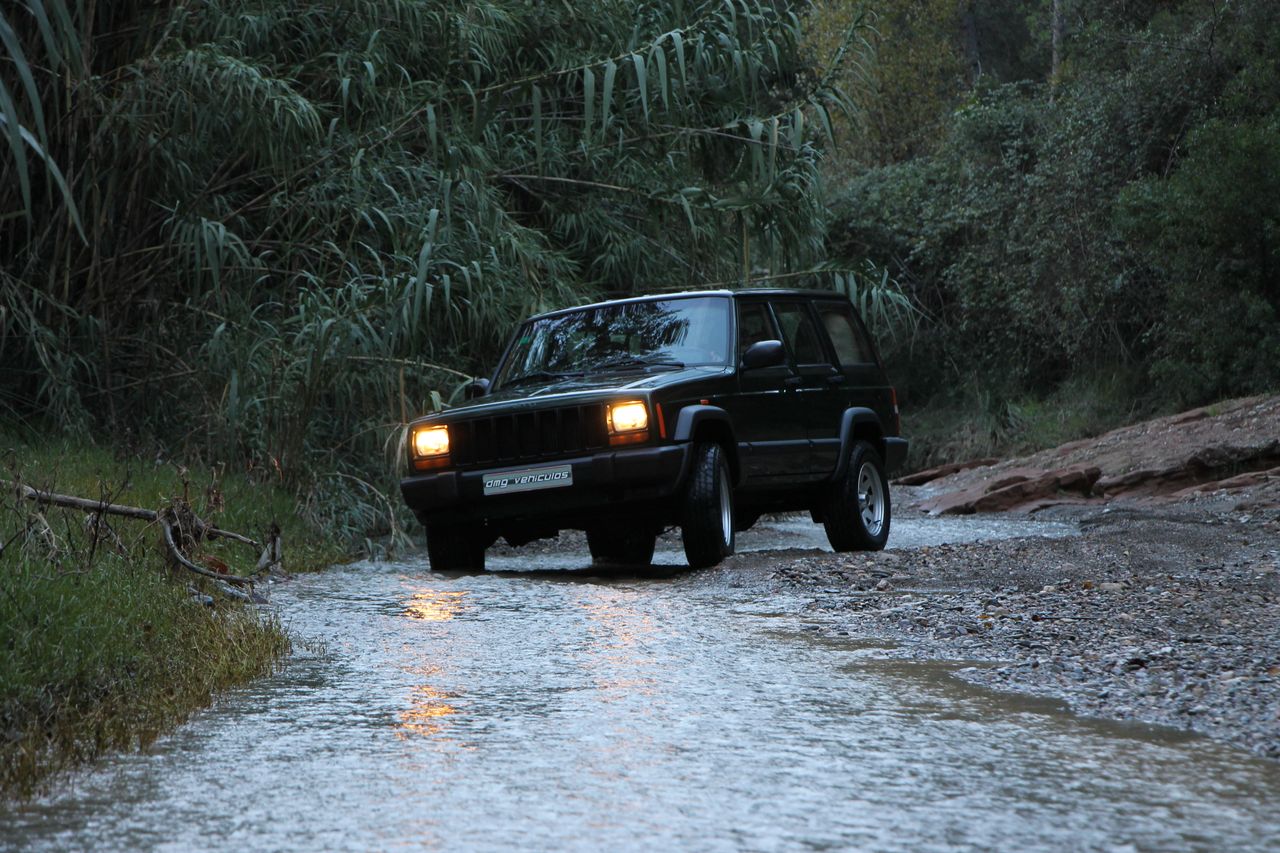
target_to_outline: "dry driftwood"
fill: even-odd
[[[91,512],[115,515],[153,522],[159,521],[160,513],[154,510],[59,494],[35,489],[24,484],[16,484],[24,497],[37,502],[68,508],[82,509]],[[225,538],[252,546],[256,549],[261,547],[256,540],[231,531],[227,531],[209,524],[198,518],[194,518],[201,538]]]
[[[159,511],[44,491],[22,484],[4,483],[15,488],[22,497],[40,504],[83,510],[98,515],[114,515],[158,524],[161,528],[163,541],[172,563],[195,574],[215,581],[220,591],[232,598],[248,601],[262,600],[253,591],[255,577],[282,571],[282,552],[279,526],[273,524],[268,534],[269,538],[265,545],[241,534],[215,527],[196,516],[185,502],[177,501],[171,506]],[[188,553],[198,541],[221,538],[245,544],[261,552],[253,578],[219,572],[200,565],[189,557]],[[248,588],[247,592],[227,585]]]

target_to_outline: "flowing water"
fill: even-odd
[[[681,571],[675,552],[659,553],[659,567],[643,573],[592,574],[583,553],[493,557],[490,574],[433,576],[422,561],[349,565],[276,587],[274,601],[296,638],[297,651],[279,673],[230,694],[142,754],[115,755],[44,800],[0,808],[0,847],[79,850],[188,849],[262,850],[401,849],[657,850],[950,849],[1280,850],[1280,767],[1198,738],[1077,718],[1053,705],[979,690],[950,677],[946,666],[884,660],[873,645],[834,641],[816,630],[802,598],[779,595],[756,570]],[[899,524],[896,544],[1063,531],[1019,524],[920,521]],[[782,527],[744,547],[813,545],[812,531]]]

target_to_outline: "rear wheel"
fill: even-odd
[[[652,562],[656,541],[656,534],[638,529],[614,528],[595,528],[587,531],[587,542],[594,562],[626,565],[647,566]]]
[[[446,525],[435,524],[427,526],[427,547],[431,571],[483,571],[485,566],[485,546],[482,531],[474,525]]]
[[[831,546],[838,552],[880,550],[885,547],[890,530],[891,510],[889,490],[880,455],[870,443],[859,440],[854,443],[844,475],[833,485],[824,502],[824,526]]]
[[[682,538],[687,561],[691,567],[700,568],[714,566],[733,553],[735,544],[732,487],[728,467],[721,447],[714,443],[701,443],[694,446],[693,468],[683,501],[682,524]]]

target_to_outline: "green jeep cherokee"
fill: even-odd
[[[513,547],[569,529],[585,530],[592,557],[599,561],[647,565],[662,530],[679,525],[687,561],[694,567],[713,566],[734,551],[735,531],[747,530],[764,512],[808,510],[838,551],[883,549],[890,530],[890,496],[886,477],[906,456],[895,396],[866,329],[847,298],[831,292],[788,290],[700,291],[618,300],[542,314],[525,321],[509,344],[493,376],[468,385],[465,403],[409,424],[409,474],[401,483],[403,498],[426,528],[430,564],[434,570],[481,570],[486,548],[501,536]]]

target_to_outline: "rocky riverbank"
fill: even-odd
[[[892,654],[906,658],[972,661],[958,676],[978,684],[1065,700],[1077,713],[1168,725],[1199,732],[1280,760],[1280,508],[1275,501],[1280,481],[1270,469],[1246,477],[1217,469],[1201,472],[1202,485],[1187,486],[1197,475],[1164,478],[1178,489],[1152,491],[1120,498],[1072,492],[1042,495],[1022,507],[1041,510],[1035,517],[1076,523],[1080,536],[1055,539],[1031,538],[786,560],[774,568],[774,577],[784,585],[813,591],[814,607],[833,617],[834,630],[850,636],[896,640]],[[1043,460],[1071,456],[1071,465],[1087,467],[1092,461],[1083,442],[1064,453],[1048,451],[1039,458],[946,473],[947,485],[895,486],[898,517],[959,505],[945,494],[983,494],[983,483],[1000,484],[1004,471],[1046,470]],[[1165,438],[1164,457],[1205,458],[1173,438],[1180,423],[1170,419],[1097,440],[1103,471],[1123,476],[1124,441],[1130,441],[1137,470],[1172,470],[1149,441],[1157,428]],[[1270,417],[1280,408],[1251,401],[1229,412],[1256,416],[1249,442],[1272,448],[1280,423],[1256,424],[1258,411]],[[1182,420],[1227,445],[1242,446],[1241,432],[1205,430],[1205,414]],[[1270,449],[1258,461],[1271,466]]]

